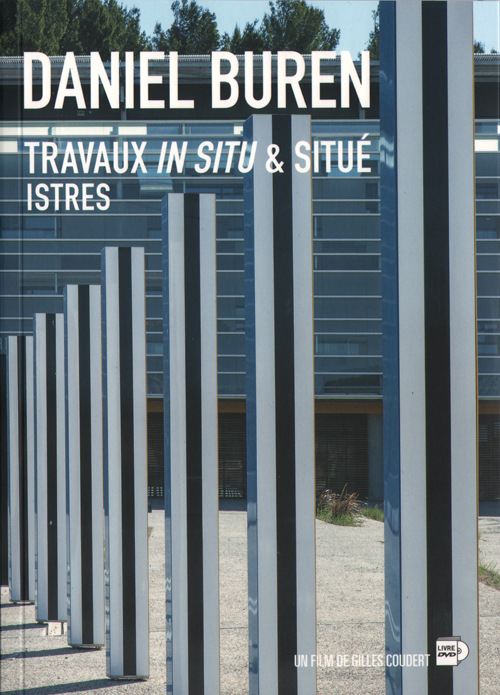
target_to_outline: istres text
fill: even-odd
[[[27,211],[65,210],[104,211],[110,208],[110,186],[104,182],[73,183],[67,180],[68,175],[111,176],[127,174],[136,176],[182,174],[187,170],[202,174],[246,174],[256,166],[256,156],[260,147],[263,151],[258,160],[260,166],[271,174],[280,174],[292,166],[298,173],[321,172],[329,173],[336,168],[341,174],[350,172],[371,173],[368,133],[355,140],[315,140],[311,143],[305,140],[295,142],[291,161],[281,155],[279,145],[242,140],[201,141],[195,150],[188,151],[189,141],[165,141],[158,143],[159,151],[146,153],[147,141],[116,141],[112,143],[104,141],[68,141],[64,144],[51,141],[27,141],[23,143],[28,155],[28,170],[30,176],[54,178],[60,175],[66,176],[64,182],[27,183]]]

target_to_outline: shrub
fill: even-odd
[[[339,525],[347,525],[351,526],[360,525],[360,510],[361,506],[357,499],[358,493],[351,493],[347,494],[345,485],[340,494],[334,493],[330,490],[325,490],[317,496],[316,505],[316,514],[318,519]]]

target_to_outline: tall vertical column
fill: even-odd
[[[12,601],[35,601],[35,523],[34,514],[35,510],[34,439],[33,376],[33,338],[29,336],[9,336],[7,340],[7,359],[8,447],[8,496],[9,548],[9,586]]]
[[[163,200],[162,213],[163,236],[164,356],[165,487],[167,638],[167,692],[197,695],[218,695],[219,689],[218,491],[217,404],[216,265],[215,195],[170,194]]]
[[[72,646],[99,646],[104,644],[104,567],[103,550],[104,536],[103,513],[102,398],[101,324],[101,299],[100,286],[68,285],[64,289],[66,392],[66,448],[68,508],[68,644]]]
[[[107,676],[149,678],[148,556],[147,523],[147,450],[146,392],[145,290],[144,248],[108,247],[102,251],[102,318],[103,396],[104,484],[105,536],[105,579],[106,645]]]
[[[301,116],[253,116],[244,125],[244,139],[259,141],[253,170],[244,179],[245,221],[245,284],[247,431],[250,693],[264,695],[311,694],[317,689],[315,667],[297,669],[294,664],[295,654],[315,654],[315,498],[314,443],[312,231],[311,173],[295,155],[295,144],[300,141],[310,142],[310,118]],[[272,173],[266,165],[271,143],[279,148],[275,157],[283,170]]]
[[[0,586],[8,586],[8,449],[7,444],[8,438],[7,415],[8,411],[7,398],[7,356],[3,352],[0,356],[0,530],[1,534],[0,581]]]
[[[65,424],[64,345],[64,318],[62,314],[34,314],[35,418],[36,515],[37,561],[35,608],[37,621],[67,621],[67,577]]]
[[[388,666],[386,692],[425,695],[472,695],[478,692],[476,417],[477,413],[475,293],[472,2],[381,2],[381,78],[382,290],[383,301],[386,624],[387,654],[430,653],[428,669]],[[441,664],[436,651],[439,637],[467,643],[456,666]]]

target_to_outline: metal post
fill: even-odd
[[[109,247],[102,251],[102,317],[104,477],[106,653],[108,677],[149,678],[148,556],[147,545],[147,439],[146,412],[145,274],[143,248]]]
[[[478,676],[476,418],[477,414],[475,293],[472,2],[385,2],[380,4],[381,30],[381,63],[382,296],[383,300],[386,623],[386,654],[429,654],[429,668],[403,668],[389,664],[387,671],[387,692],[396,695],[472,695],[478,692]],[[441,665],[436,653],[439,637],[467,643],[470,654],[456,666]]]
[[[313,320],[311,171],[299,171],[304,162],[295,155],[295,144],[301,141],[310,142],[310,118],[306,116],[253,116],[244,125],[244,140],[259,142],[253,169],[244,177],[245,218],[246,386],[247,437],[250,694],[255,695],[309,695],[316,690],[316,667],[296,669],[294,659],[296,654],[315,654],[315,527]],[[270,172],[268,147],[272,144],[279,148],[275,156],[283,171]]]
[[[104,644],[104,569],[103,546],[104,539],[103,510],[102,403],[101,318],[101,300],[100,285],[68,285],[64,289],[66,392],[66,448],[68,507],[68,645],[83,647],[100,646]]]
[[[215,195],[170,194],[163,199],[162,214],[163,233],[164,359],[165,479],[167,642],[167,692],[217,695],[219,691],[218,501],[216,280]]]
[[[67,621],[66,491],[65,440],[64,335],[64,314],[34,314],[35,390],[35,441],[37,562],[36,585],[36,617],[38,621]]]

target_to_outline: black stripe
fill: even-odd
[[[293,269],[292,166],[291,125],[291,116],[272,116],[272,142],[280,147],[278,160],[284,161],[283,172],[273,175],[274,285],[275,315],[274,319],[275,337],[276,456],[277,579],[278,647],[278,691],[280,695],[293,695],[297,693],[297,671],[294,664],[294,656],[297,650],[296,597],[296,533],[295,478],[294,363]]]
[[[202,520],[202,459],[201,424],[201,352],[200,259],[200,203],[198,194],[186,194],[184,198],[184,248],[185,286],[185,373],[186,395],[186,455],[187,511],[188,615],[188,665],[189,695],[204,695],[203,610],[203,553]]]
[[[133,358],[132,341],[132,293],[131,270],[131,248],[119,247],[118,252],[119,278],[119,333],[120,367],[121,477],[122,527],[122,561],[123,595],[122,617],[123,623],[123,675],[136,675],[136,590],[135,527],[134,448]]]
[[[81,578],[82,644],[93,644],[94,640],[93,627],[93,569],[92,546],[92,469],[91,446],[91,404],[90,355],[90,333],[89,286],[78,286],[78,333],[79,355],[79,395],[80,417],[79,427],[80,441],[80,512],[81,534]]]
[[[427,495],[427,569],[428,651],[435,654],[436,638],[453,635],[452,616],[451,462],[450,379],[449,254],[448,143],[447,28],[447,2],[423,2],[422,7],[423,130],[424,224],[424,255],[426,399],[426,473]],[[433,657],[428,672],[429,695],[451,695],[453,691],[452,667],[436,667]]]
[[[56,335],[55,324],[56,318],[55,314],[46,314],[46,402],[47,490],[47,574],[48,596],[48,620],[58,620],[58,590],[57,505],[57,425],[56,382]],[[64,495],[64,490],[59,492]]]
[[[20,584],[20,600],[29,600],[29,568],[28,545],[28,486],[27,463],[27,410],[26,387],[26,339],[23,335],[17,338],[18,356],[17,386],[18,390],[18,464],[19,486],[19,514]]]
[[[7,363],[6,354],[0,354],[0,517],[1,539],[1,557],[0,584],[4,586],[8,585],[8,535],[7,531],[8,525],[8,496],[7,492],[8,480],[7,417]]]

